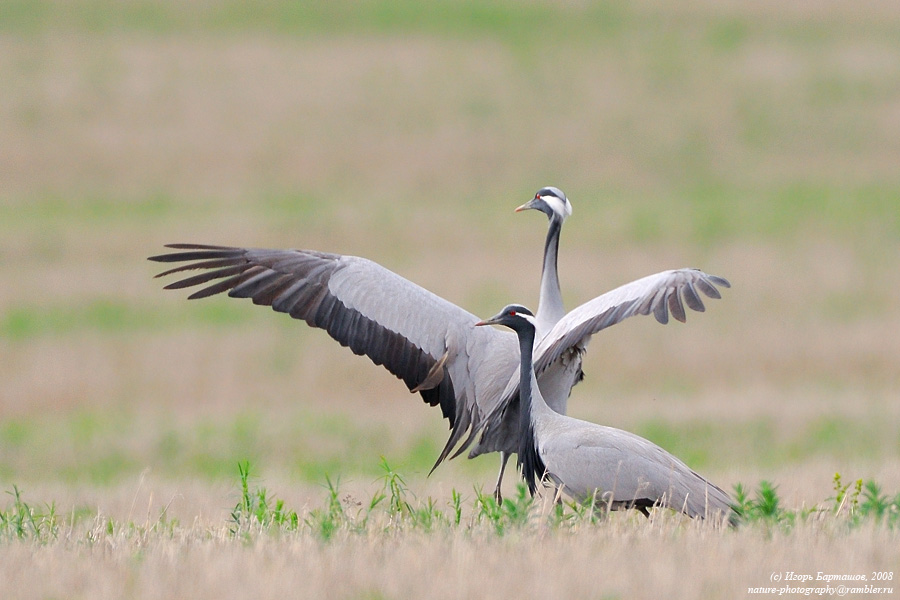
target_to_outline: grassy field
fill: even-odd
[[[852,491],[857,479],[876,481],[888,499],[900,492],[900,168],[900,9],[888,2],[749,2],[476,3],[470,2],[199,3],[42,0],[0,3],[0,369],[0,489],[0,596],[21,598],[242,597],[404,598],[409,597],[747,597],[776,573],[900,573],[897,520],[866,518],[835,489],[835,472]],[[575,207],[560,246],[561,281],[569,308],[639,276],[690,265],[728,278],[734,287],[683,326],[635,318],[595,337],[569,410],[575,416],[632,430],[658,442],[726,489],[772,481],[788,518],[766,518],[729,532],[659,514],[649,521],[624,514],[599,523],[579,517],[551,525],[547,502],[492,520],[477,495],[493,485],[497,455],[449,462],[425,477],[446,438],[445,422],[389,374],[285,316],[226,297],[188,303],[181,292],[164,292],[147,257],[178,241],[327,250],[369,257],[479,315],[490,316],[510,300],[535,306],[545,220],[512,210],[548,183],[565,189]],[[298,516],[296,525],[235,519],[241,461],[252,462],[251,492],[264,488]],[[380,503],[363,526],[360,514],[384,488],[382,456],[406,481],[409,510]],[[340,482],[335,536],[322,538],[322,519],[336,510],[327,481]],[[443,516],[429,529],[416,516],[430,501]],[[505,494],[516,498],[516,478],[507,476]]]

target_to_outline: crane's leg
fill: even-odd
[[[494,493],[494,497],[498,505],[502,503],[501,486],[504,473],[507,462],[510,454],[504,451],[500,451],[500,455],[501,463],[497,481]]]

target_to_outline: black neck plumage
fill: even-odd
[[[532,357],[535,338],[535,327],[528,327],[517,331],[521,353],[519,399],[519,443],[517,457],[518,465],[532,495],[536,492],[537,484],[543,477],[546,469],[544,464],[540,457],[534,433],[534,425],[531,416],[534,390],[533,361]]]

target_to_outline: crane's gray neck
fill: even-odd
[[[550,219],[545,245],[538,310],[535,316],[541,333],[544,334],[564,316],[565,312],[562,299],[557,267],[559,243],[563,221],[554,214]]]

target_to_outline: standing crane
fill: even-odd
[[[515,336],[509,331],[473,327],[478,317],[366,258],[308,250],[279,250],[192,244],[169,244],[175,252],[149,257],[150,261],[181,264],[158,274],[157,278],[196,269],[203,272],[167,284],[165,290],[203,286],[188,297],[193,300],[227,292],[230,297],[246,298],[322,329],[342,345],[384,367],[431,406],[439,406],[450,427],[450,435],[432,470],[457,449],[455,456],[471,447],[470,458],[489,452],[501,452],[501,465],[495,490],[498,500],[507,457],[517,449],[517,361]],[[727,281],[692,268],[665,271],[617,288],[564,314],[557,270],[557,253],[562,224],[571,213],[571,204],[560,189],[546,186],[516,210],[535,209],[547,214],[549,222],[540,288],[539,323],[544,333],[558,332],[557,341],[549,350],[538,382],[552,409],[565,414],[570,390],[581,377],[581,358],[593,333],[635,314],[653,314],[660,323],[667,323],[669,312],[679,321],[685,321],[684,304],[695,311],[705,310],[697,290],[712,298],[721,298],[716,286],[730,287]],[[604,315],[595,314],[595,308],[604,308]],[[607,306],[617,307],[611,316]]]
[[[538,482],[546,478],[579,502],[593,501],[610,510],[634,508],[649,517],[649,509],[656,506],[674,509],[694,518],[726,518],[733,523],[737,516],[728,494],[692,470],[679,459],[646,439],[626,431],[577,419],[555,412],[544,400],[538,384],[538,363],[533,358],[538,320],[527,308],[512,303],[490,319],[481,321],[475,325],[502,325],[514,330],[518,337],[520,352],[519,385],[518,464],[533,496]]]

